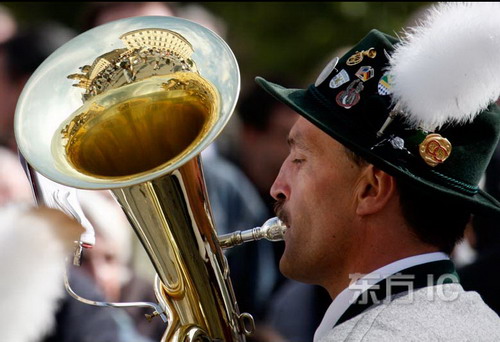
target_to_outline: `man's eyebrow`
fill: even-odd
[[[287,142],[290,148],[294,147],[299,149],[307,151],[311,151],[311,150],[304,142],[300,137],[297,138],[289,136],[288,135]]]

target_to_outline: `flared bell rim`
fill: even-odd
[[[226,42],[210,29],[188,20],[175,17],[162,17],[149,16],[122,19],[99,26],[81,34],[60,47],[43,62],[28,81],[18,101],[14,123],[16,140],[20,152],[32,167],[46,177],[58,183],[77,188],[94,189],[105,189],[120,188],[142,183],[170,173],[201,153],[206,147],[216,139],[228,122],[235,108],[240,89],[240,74],[236,58]],[[221,107],[218,120],[211,129],[201,140],[199,144],[174,163],[166,163],[166,166],[136,175],[112,180],[108,178],[95,177],[74,172],[68,174],[67,170],[58,168],[54,163],[50,145],[52,138],[61,122],[78,109],[81,105],[81,90],[71,86],[72,81],[65,78],[70,74],[77,72],[79,67],[90,64],[97,56],[122,46],[119,37],[126,32],[145,28],[156,28],[172,30],[184,36],[194,48],[192,58],[195,62],[201,76],[213,84],[219,93]]]

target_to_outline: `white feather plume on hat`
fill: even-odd
[[[389,71],[392,76],[392,83],[393,100],[404,114],[410,124],[432,130],[446,123],[465,123],[470,121],[500,96],[500,3],[493,2],[487,3],[440,3],[430,9],[426,18],[417,26],[408,30],[390,58]]]

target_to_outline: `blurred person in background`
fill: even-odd
[[[94,280],[107,302],[136,302],[141,301],[156,302],[152,280],[144,278],[135,272],[132,266],[132,237],[133,231],[124,213],[107,191],[96,191],[78,190],[77,195],[84,214],[94,228],[96,240],[95,246],[90,249],[84,251],[81,263],[81,269]],[[166,329],[166,324],[158,317],[149,322],[144,315],[153,313],[151,308],[144,308],[134,307],[112,309],[116,320],[120,328],[121,341],[159,341]]]
[[[143,16],[176,16],[174,6],[168,2],[87,2],[81,16],[81,28],[82,32],[109,22],[125,18]]]
[[[38,66],[53,52],[64,43],[77,35],[72,29],[55,22],[45,22],[19,31],[7,41],[0,45],[0,145],[9,148],[12,152],[17,152],[17,148],[14,136],[14,130],[13,123],[16,106],[19,97],[26,83]]]
[[[14,99],[11,98],[10,87],[8,87],[11,79],[8,62],[9,57],[4,44],[14,36],[17,30],[17,23],[15,18],[8,9],[2,5],[0,5],[0,94],[6,93],[7,96],[0,97],[0,102],[8,102],[5,109],[0,109],[0,147],[7,147],[7,130],[11,125],[10,110],[13,106],[12,103],[17,98],[14,94]]]
[[[298,118],[298,114],[288,107],[271,99],[267,95],[260,87],[254,85],[243,91],[237,106],[237,113],[240,124],[238,135],[239,140],[231,154],[231,160],[239,166],[255,186],[266,206],[271,213],[274,202],[268,191],[280,169],[281,164],[288,154],[288,146],[285,141],[289,130]],[[279,75],[276,79],[282,79]]]
[[[4,6],[0,4],[0,44],[6,41],[12,37],[15,33],[17,31],[18,25],[15,18],[12,14],[9,9]]]

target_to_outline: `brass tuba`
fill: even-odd
[[[200,152],[216,138],[228,121],[235,107],[240,87],[239,69],[233,53],[224,41],[210,30],[187,20],[171,17],[137,17],[120,20],[97,27],[78,36],[55,51],[34,73],[23,90],[16,109],[15,132],[20,153],[35,170],[52,181],[74,188],[91,189],[110,189],[122,207],[152,262],[158,275],[155,292],[168,317],[168,322],[162,341],[243,341],[252,331],[253,320],[249,314],[240,314],[232,287],[227,264],[217,237],[200,164]],[[243,241],[240,233],[223,241]]]

